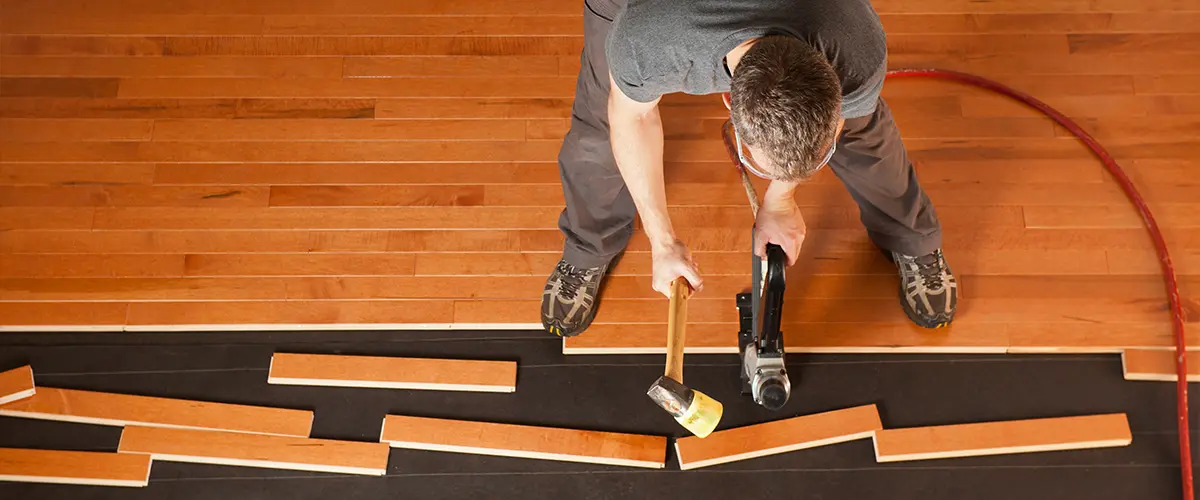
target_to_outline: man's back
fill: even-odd
[[[790,34],[806,41],[826,55],[840,78],[843,91],[843,115],[847,118],[862,116],[872,111],[882,86],[886,69],[886,38],[878,16],[866,0],[630,0],[615,18],[607,44],[608,63],[616,83],[625,94],[636,100],[646,102],[667,93],[711,94],[728,91],[731,78],[723,62],[725,55],[744,40],[771,34]]]

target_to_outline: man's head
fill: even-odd
[[[767,36],[757,40],[735,65],[730,92],[730,104],[732,122],[754,168],[777,180],[798,181],[807,179],[818,170],[834,145],[841,115],[841,89],[838,77],[824,55],[799,39],[787,36]]]

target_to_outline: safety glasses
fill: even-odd
[[[761,178],[771,180],[772,177],[764,173],[751,161],[752,159],[747,154],[740,140],[740,137],[737,132],[736,127],[732,126],[740,162],[753,174]],[[815,171],[819,170],[829,163],[836,150],[836,140],[835,140],[824,158]]]

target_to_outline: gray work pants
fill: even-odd
[[[607,105],[609,90],[608,66],[605,55],[605,41],[613,17],[625,0],[586,0],[584,8],[584,45],[569,130],[565,136],[558,158],[566,206],[559,218],[559,228],[565,234],[564,257],[571,265],[593,267],[607,263],[624,249],[633,233],[636,207],[616,165],[610,144]],[[835,153],[828,166],[843,183],[860,208],[860,218],[871,239],[882,248],[910,255],[921,255],[940,248],[942,234],[934,207],[920,186],[888,106],[881,98],[874,113],[864,117],[847,119]]]

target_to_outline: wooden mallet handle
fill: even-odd
[[[685,340],[685,327],[687,319],[687,301],[691,293],[691,288],[686,278],[680,277],[673,281],[671,285],[667,331],[667,347],[665,376],[669,377],[682,384],[683,380],[683,360]]]

